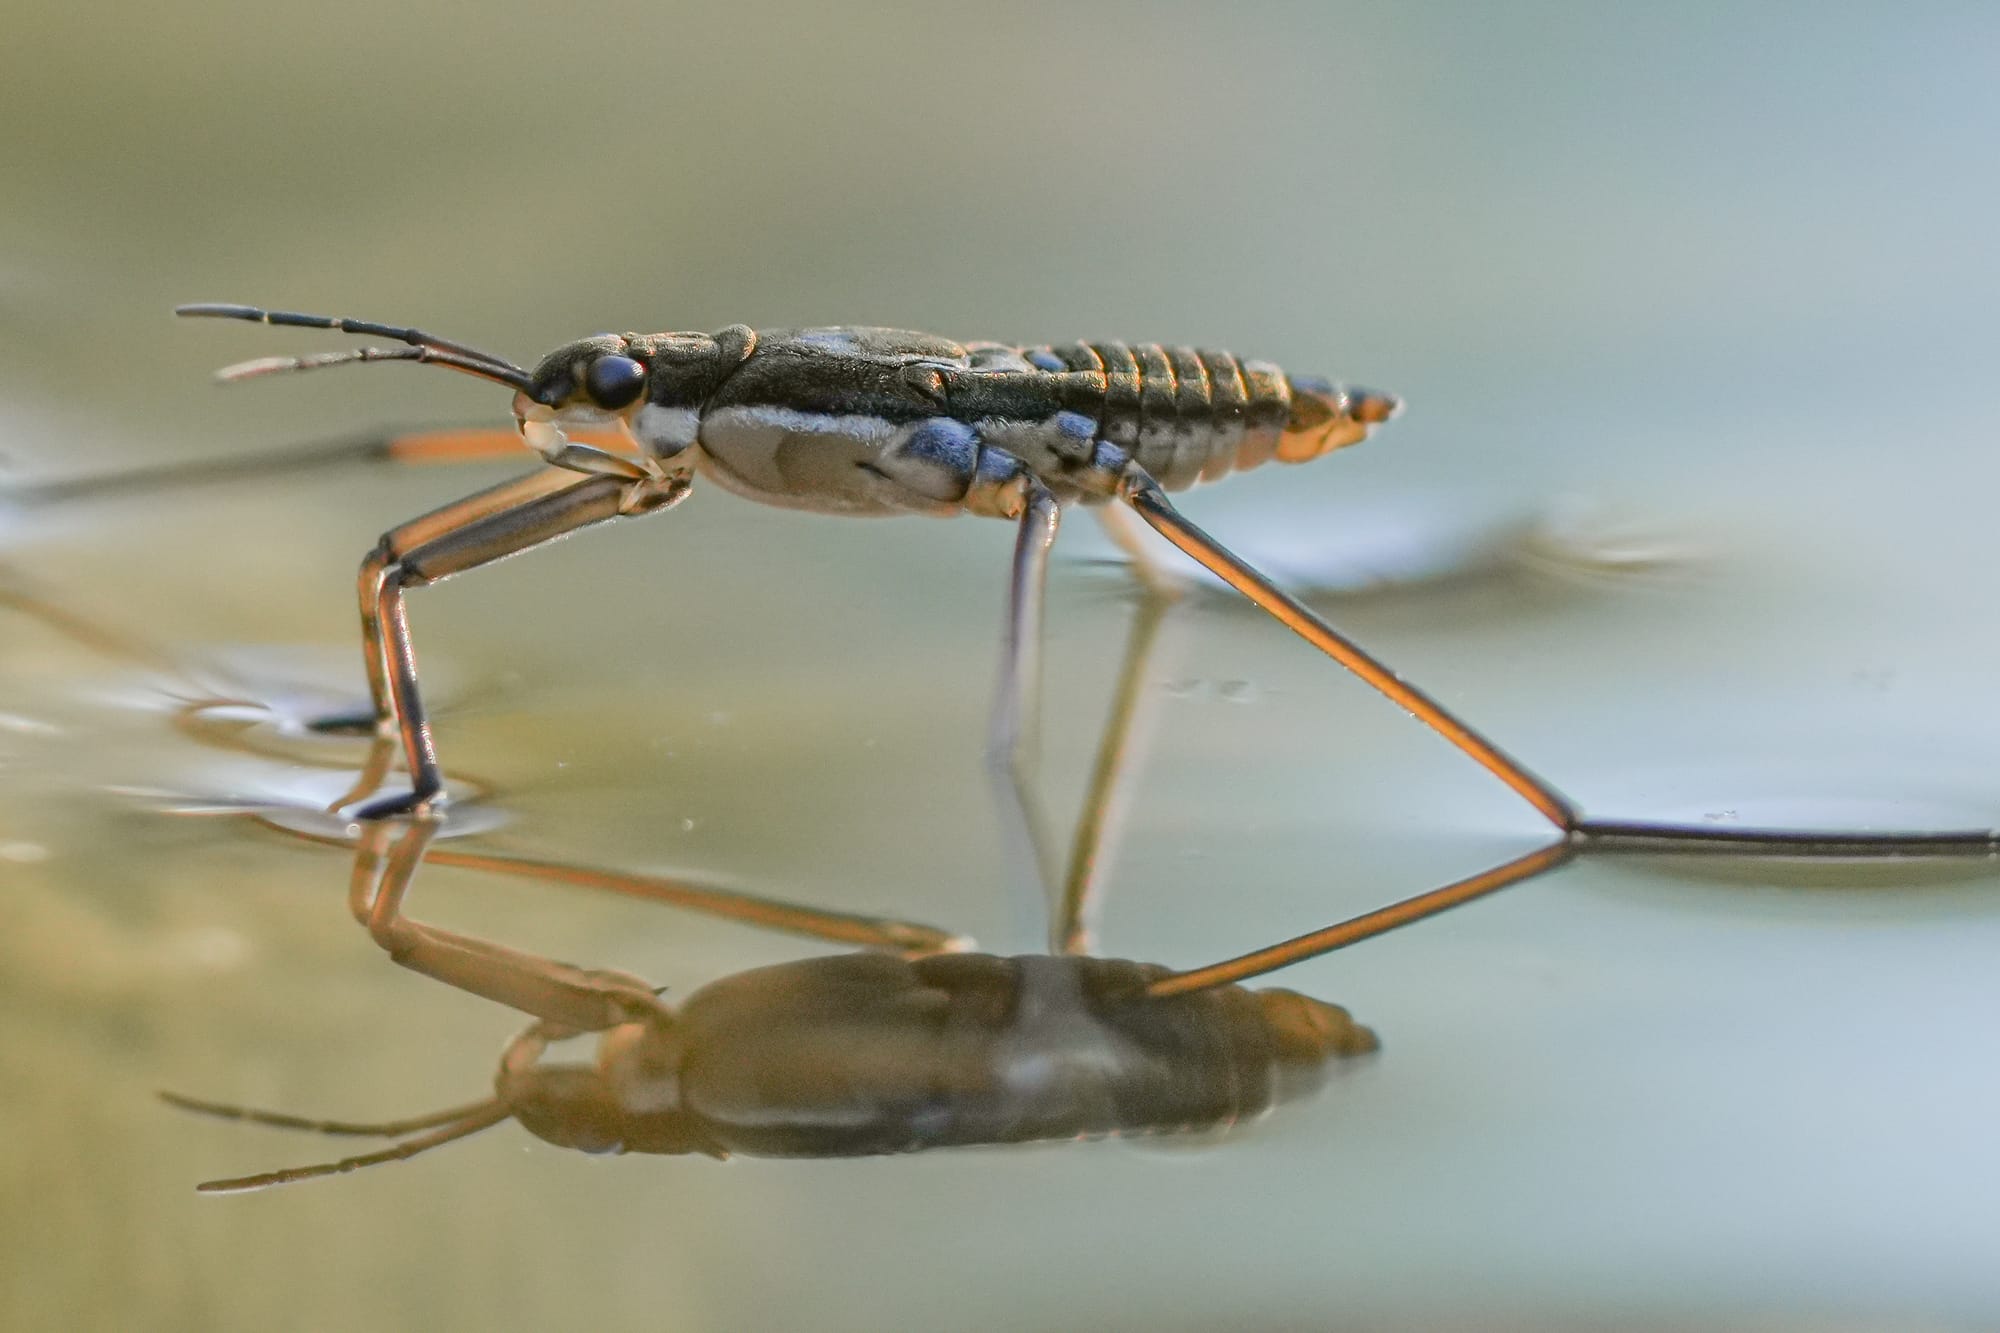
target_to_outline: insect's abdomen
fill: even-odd
[[[681,1010],[682,1036],[690,1043],[681,1073],[681,1104],[727,1149],[756,1155],[831,1156],[908,1152],[934,1147],[1211,1129],[1254,1117],[1289,1095],[1316,1084],[1330,1059],[1374,1049],[1374,1037],[1340,1009],[1289,991],[1230,987],[1157,1000],[1143,992],[1165,969],[1115,960],[1035,956],[945,955],[909,962],[879,954],[812,959],[740,974],[698,991]]]
[[[956,1142],[989,1143],[1207,1131],[1254,1119],[1280,1102],[1320,1085],[1330,1060],[1375,1050],[1375,1037],[1340,1008],[1287,990],[1226,987],[1170,998],[1148,998],[1144,987],[1168,974],[1161,966],[1110,959],[1031,955],[1000,960],[1014,983],[1014,1009],[991,1054],[1000,1089],[962,1102],[954,1129]],[[991,964],[942,955],[931,963],[942,981],[959,969],[971,974]]]
[[[1301,462],[1364,438],[1373,425],[1388,419],[1400,405],[1393,396],[1343,387],[1322,379],[1289,376],[1269,362],[1242,359],[1227,351],[1116,342],[1059,344],[1026,351],[1029,362],[1050,370],[1060,365],[1070,374],[1072,408],[1097,417],[1102,437],[1130,452],[1137,463],[1169,490],[1177,490],[1270,461]]]

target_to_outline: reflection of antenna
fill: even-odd
[[[230,1193],[251,1191],[355,1170],[381,1163],[404,1160],[449,1142],[469,1136],[510,1118],[510,1112],[498,1097],[399,1121],[368,1123],[320,1120],[197,1099],[162,1090],[158,1095],[165,1102],[180,1109],[221,1118],[340,1136],[398,1137],[429,1129],[435,1130],[380,1151],[319,1164],[283,1169],[244,1177],[204,1182],[196,1187],[202,1193]]]

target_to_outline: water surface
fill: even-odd
[[[1777,14],[1275,6],[1228,20],[1136,10],[714,15],[635,7],[455,19],[371,4],[288,15],[227,4],[104,28],[31,4],[0,80],[13,157],[0,225],[0,447],[22,480],[265,448],[390,422],[501,418],[505,404],[459,378],[385,368],[214,390],[214,364],[340,340],[169,321],[174,301],[232,298],[418,322],[521,358],[595,328],[869,321],[1018,340],[1113,335],[1200,341],[1397,389],[1412,409],[1363,450],[1189,496],[1197,522],[1311,582],[1340,623],[1601,815],[1953,827],[1993,822],[1993,458],[1992,24],[1966,12]],[[156,1086],[349,1118],[408,1114],[478,1096],[515,1017],[392,967],[345,916],[346,858],[231,819],[163,815],[159,795],[286,801],[314,788],[296,765],[215,756],[169,726],[171,704],[224,681],[281,702],[359,694],[350,571],[379,531],[505,472],[347,468],[10,515],[5,580],[166,659],[134,661],[17,613],[0,639],[0,1009],[9,1323],[31,1326],[1143,1326],[1649,1321],[1828,1326],[1994,1320],[1997,901],[1989,869],[1592,861],[1284,976],[1379,1030],[1383,1056],[1321,1096],[1217,1147],[1173,1153],[1090,1144],[851,1163],[584,1160],[505,1127],[416,1163],[246,1199],[195,1198],[194,1181],[329,1155],[327,1143],[169,1114]],[[1036,947],[1032,907],[1010,894],[979,760],[1010,534],[998,524],[822,521],[703,493],[674,514],[598,532],[412,598],[447,764],[493,785],[491,849],[692,876],[965,930],[1000,952]],[[1255,613],[1197,593],[1171,616],[1145,686],[1152,724],[1102,922],[1108,951],[1189,966],[1350,915],[1526,851],[1539,821],[1465,762]],[[438,868],[415,891],[420,913],[556,957],[627,969],[679,991],[803,946],[650,905]],[[1050,809],[1075,809],[1133,604],[1083,520],[1051,585],[1044,755]],[[1669,560],[1515,561],[1523,531],[1583,511]]]

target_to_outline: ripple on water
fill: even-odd
[[[1557,496],[1536,507],[1480,511],[1419,497],[1340,512],[1259,511],[1253,523],[1231,524],[1226,516],[1213,525],[1213,534],[1280,584],[1305,597],[1341,598],[1489,580],[1581,588],[1680,577],[1702,565],[1709,556],[1698,543],[1660,523],[1614,512],[1582,496]],[[1147,543],[1148,554],[1195,585],[1225,592],[1227,585],[1189,558]]]

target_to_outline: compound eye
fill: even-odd
[[[645,387],[647,369],[635,359],[620,355],[604,355],[594,360],[585,373],[585,390],[590,400],[598,408],[615,411],[631,404]]]

